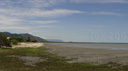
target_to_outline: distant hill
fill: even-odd
[[[33,35],[27,33],[25,34],[15,34],[7,32],[0,32],[3,33],[5,36],[10,37],[22,37],[26,38],[31,37],[29,38],[34,39],[38,41],[48,41],[44,39],[37,36],[33,36]]]
[[[57,39],[46,39],[47,41],[52,42],[65,42],[63,40]]]

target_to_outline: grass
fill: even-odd
[[[126,65],[122,66],[122,65],[110,62],[110,63],[102,65],[93,65],[85,63],[68,63],[66,62],[70,59],[66,59],[66,58],[54,55],[46,51],[49,49],[41,47],[43,48],[25,48],[9,49],[0,49],[0,71],[128,71],[128,66]],[[25,56],[34,56],[46,58],[48,59],[45,61],[40,62],[36,63],[36,66],[33,66],[25,65],[23,60],[19,59],[15,57],[8,57],[8,55],[12,55]]]

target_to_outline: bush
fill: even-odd
[[[27,42],[31,42],[31,38],[29,37],[28,36]]]
[[[18,43],[18,41],[14,40],[12,40],[13,45],[17,45]]]
[[[31,40],[31,42],[37,42],[37,40]]]
[[[22,37],[11,37],[10,40],[15,40],[19,42],[23,42],[24,40],[24,38]]]
[[[4,34],[0,33],[0,45],[8,47],[11,47],[11,43]]]

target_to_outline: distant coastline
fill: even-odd
[[[123,43],[119,42],[121,43],[117,42],[42,42],[45,43],[76,43],[89,44],[128,44],[128,43]]]

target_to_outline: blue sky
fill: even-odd
[[[4,32],[5,31],[6,31],[14,33],[28,33],[48,39],[61,39],[65,41],[87,42],[128,42],[128,0],[0,0],[0,31]]]

